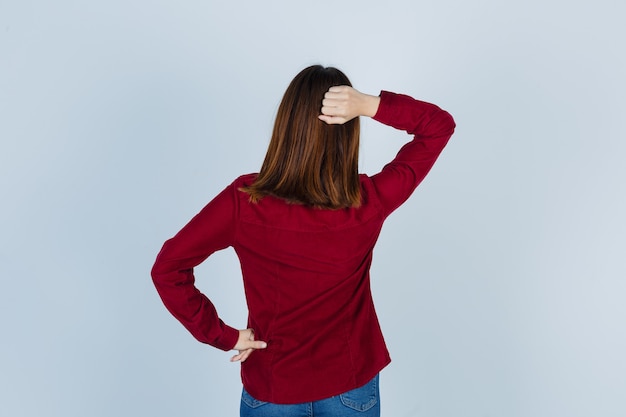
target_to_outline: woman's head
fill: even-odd
[[[338,125],[330,125],[318,119],[324,95],[331,86],[344,85],[351,85],[349,79],[339,69],[316,65],[304,69],[292,80],[285,93],[278,110],[270,144],[260,173],[252,185],[243,189],[250,195],[251,201],[256,202],[266,195],[271,195],[282,198],[290,202],[325,208],[357,207],[360,203],[360,187],[358,175],[359,119],[355,118],[344,124]]]

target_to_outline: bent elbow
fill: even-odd
[[[441,133],[443,135],[451,136],[454,132],[456,125],[455,121],[451,114],[444,110],[442,110],[438,115],[437,125],[438,129]]]
[[[151,269],[150,274],[154,285],[158,287],[161,283],[162,285],[171,271],[168,267],[167,255],[165,256],[167,241],[163,246],[161,250],[158,254]]]

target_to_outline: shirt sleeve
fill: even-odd
[[[209,299],[196,288],[193,268],[198,265],[214,252],[232,245],[234,240],[236,203],[232,185],[223,191],[210,202],[185,226],[172,238],[166,241],[157,257],[151,273],[154,284],[165,306],[192,334],[198,340],[223,350],[231,350],[237,343],[239,332],[226,324],[220,319],[214,306]]]
[[[374,119],[382,123],[404,131],[414,136],[413,140],[404,145],[393,160],[384,167],[381,172],[372,177],[372,181],[385,210],[385,216],[389,214],[406,201],[430,170],[455,130],[455,124],[451,115],[435,105],[414,99],[408,96],[384,91],[380,95],[381,99],[378,110]]]

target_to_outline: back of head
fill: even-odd
[[[249,194],[251,201],[256,202],[268,194],[293,203],[331,209],[360,206],[360,187],[358,175],[359,119],[356,118],[342,125],[329,125],[318,119],[324,95],[331,86],[352,84],[339,69],[317,65],[304,69],[292,80],[285,93],[278,110],[271,140],[261,171],[253,184],[242,190]]]

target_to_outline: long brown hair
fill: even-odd
[[[279,197],[291,203],[302,204],[320,208],[334,209],[360,206],[360,186],[358,174],[358,157],[360,128],[358,117],[340,125],[329,125],[318,119],[324,94],[333,85],[352,85],[345,74],[336,68],[315,65],[304,69],[294,78],[288,87],[279,106],[271,139],[262,167],[255,181],[249,186],[241,189],[249,194],[251,202],[257,202],[267,195]]]

